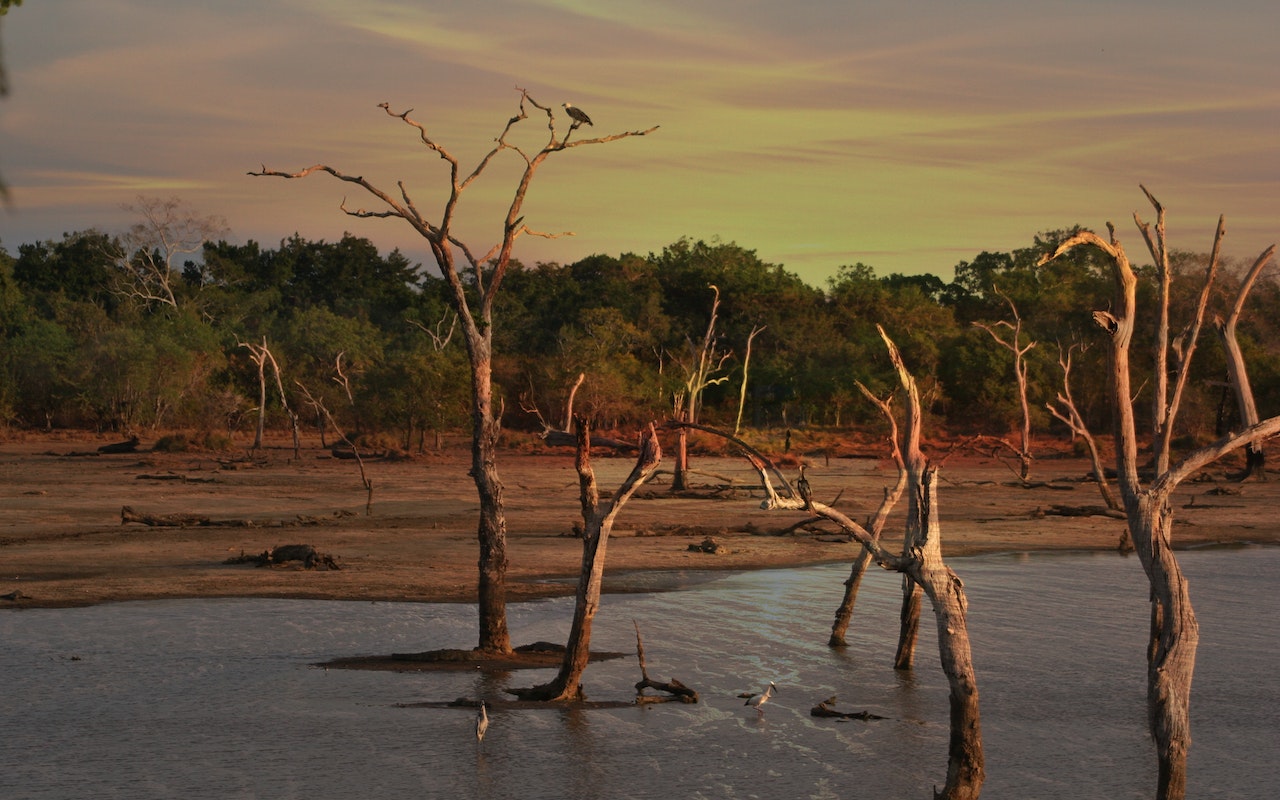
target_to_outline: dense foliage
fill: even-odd
[[[496,311],[496,382],[503,392],[508,427],[563,426],[566,400],[578,374],[586,373],[574,405],[603,428],[624,428],[667,415],[707,329],[715,285],[720,296],[716,349],[726,357],[703,397],[703,420],[732,426],[737,414],[749,338],[754,330],[743,421],[749,427],[879,425],[857,388],[859,382],[882,394],[895,385],[875,326],[885,326],[920,381],[933,421],[955,431],[1003,434],[1017,426],[1020,413],[1011,354],[972,323],[1022,320],[1024,340],[1038,343],[1028,354],[1030,398],[1037,433],[1067,434],[1043,407],[1062,389],[1059,349],[1073,345],[1072,390],[1091,429],[1108,429],[1105,352],[1089,315],[1111,303],[1109,265],[1084,249],[1041,265],[1041,258],[1072,230],[1045,233],[1013,253],[982,253],[957,265],[950,283],[932,275],[879,275],[867,264],[842,265],[821,289],[736,244],[683,238],[650,255],[594,255],[575,263],[515,267],[507,278]],[[129,432],[181,429],[212,434],[251,427],[259,405],[259,373],[248,345],[267,345],[280,366],[286,404],[309,424],[322,425],[322,405],[349,433],[417,447],[426,432],[465,428],[468,412],[466,359],[444,300],[444,282],[397,251],[382,256],[370,241],[347,234],[337,243],[286,238],[275,249],[218,240],[204,245],[202,257],[151,279],[164,281],[166,293],[139,291],[138,254],[125,258],[119,241],[95,230],[0,251],[0,423],[14,427],[78,427]],[[1280,411],[1280,286],[1266,274],[1251,296],[1239,331],[1263,417]],[[1235,405],[1227,391],[1221,349],[1207,328],[1188,399],[1188,433],[1202,438],[1234,422]],[[1175,314],[1192,306],[1206,257],[1179,253]],[[285,427],[288,419],[274,379],[267,380],[268,424]],[[1237,268],[1221,280],[1210,309],[1225,314],[1235,290]]]

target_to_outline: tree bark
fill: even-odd
[[[562,665],[556,677],[548,683],[537,687],[512,691],[523,700],[567,701],[582,699],[581,678],[589,662],[589,651],[593,620],[599,608],[608,542],[616,516],[635,491],[654,474],[661,459],[661,450],[652,425],[641,438],[640,452],[633,470],[611,499],[601,506],[595,476],[590,463],[590,434],[588,422],[579,416],[576,420],[577,448],[575,465],[579,476],[580,494],[584,523],[583,552],[573,618]]]
[[[1112,406],[1114,410],[1118,482],[1133,543],[1149,582],[1152,626],[1148,646],[1148,692],[1151,732],[1156,742],[1158,762],[1157,799],[1180,800],[1186,796],[1188,750],[1191,744],[1189,707],[1195,656],[1198,645],[1198,624],[1189,595],[1188,586],[1172,548],[1173,515],[1170,496],[1181,481],[1231,451],[1258,442],[1280,431],[1280,417],[1274,417],[1191,453],[1175,466],[1170,466],[1169,449],[1174,424],[1217,267],[1226,222],[1220,217],[1212,253],[1193,320],[1173,344],[1168,343],[1168,303],[1171,275],[1168,265],[1163,206],[1142,186],[1159,217],[1154,231],[1135,214],[1134,218],[1158,267],[1159,297],[1157,311],[1153,437],[1156,467],[1154,480],[1143,486],[1139,470],[1139,447],[1133,402],[1130,349],[1135,326],[1138,278],[1110,224],[1108,241],[1086,230],[1063,242],[1051,258],[1083,244],[1093,245],[1111,257],[1116,289],[1112,310],[1094,312],[1094,319],[1110,338]],[[1174,390],[1169,391],[1169,348],[1173,351]]]

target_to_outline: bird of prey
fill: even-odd
[[[802,464],[800,467],[800,475],[797,481],[796,486],[797,492],[800,498],[804,501],[806,510],[812,511],[812,493],[810,484],[808,480],[805,476],[805,468]]]
[[[754,706],[757,711],[758,715],[763,715],[763,707],[771,698],[777,689],[774,683],[771,681],[763,693],[751,695],[743,705]]]
[[[489,725],[489,721],[484,701],[481,701],[475,724],[475,732],[478,743],[482,741]]]
[[[570,118],[574,121],[572,126],[576,127],[582,124],[593,125],[589,116],[582,110],[567,102],[562,104]]]

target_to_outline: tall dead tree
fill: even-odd
[[[1133,402],[1133,384],[1130,348],[1135,328],[1138,278],[1110,222],[1108,240],[1086,230],[1064,241],[1050,258],[1055,258],[1078,246],[1093,246],[1110,256],[1117,294],[1110,310],[1094,312],[1094,320],[1109,337],[1111,353],[1111,402],[1114,410],[1118,481],[1132,541],[1150,585],[1151,636],[1147,644],[1149,721],[1158,756],[1157,798],[1175,800],[1185,797],[1190,733],[1190,696],[1198,639],[1198,623],[1190,599],[1188,584],[1173,549],[1173,510],[1170,497],[1179,483],[1228,453],[1280,433],[1280,417],[1274,417],[1228,435],[1171,465],[1170,450],[1175,422],[1218,263],[1226,223],[1220,218],[1199,299],[1191,322],[1170,342],[1169,298],[1172,278],[1165,235],[1165,209],[1145,187],[1141,187],[1158,216],[1154,229],[1135,212],[1134,219],[1154,260],[1158,284],[1152,444],[1155,476],[1144,484],[1140,470],[1139,442]]]
[[[642,434],[636,463],[632,471],[609,500],[601,503],[597,484],[590,460],[590,428],[586,418],[575,417],[577,447],[575,464],[579,479],[581,508],[584,524],[582,561],[576,595],[575,610],[567,642],[565,656],[557,676],[542,686],[512,691],[523,700],[566,701],[582,698],[581,678],[589,662],[589,650],[593,621],[599,607],[608,541],[617,516],[627,501],[656,471],[662,455],[656,432],[652,425]]]
[[[700,415],[703,394],[708,387],[728,381],[728,376],[711,377],[717,373],[732,354],[719,352],[716,328],[720,298],[718,286],[711,285],[714,294],[709,321],[701,342],[696,345],[689,339],[689,356],[687,361],[681,362],[685,373],[684,386],[673,397],[674,420],[681,422],[697,423]],[[673,469],[672,491],[684,491],[687,487],[688,458],[687,445],[687,429],[681,426],[677,431],[677,446]]]
[[[1219,316],[1215,316],[1214,325],[1227,357],[1227,366],[1230,384],[1235,394],[1242,427],[1257,424],[1259,420],[1258,411],[1243,355],[1237,337],[1236,328],[1248,295],[1262,270],[1270,261],[1276,249],[1273,244],[1259,256],[1243,279],[1231,310],[1225,320]],[[1265,480],[1265,456],[1261,444],[1255,442],[1246,447],[1246,467],[1236,478],[1243,480],[1253,477]]]
[[[136,204],[123,204],[121,208],[142,218],[120,236],[120,249],[114,260],[124,276],[122,292],[146,304],[159,303],[178,309],[179,301],[175,288],[182,278],[182,259],[201,252],[205,243],[225,234],[228,229],[225,219],[217,216],[201,216],[190,210],[176,197],[165,199],[139,195]]]
[[[492,147],[468,173],[456,157],[430,134],[426,126],[409,117],[411,111],[393,112],[387,102],[379,105],[386,114],[413,129],[420,144],[447,164],[450,183],[436,220],[422,214],[404,181],[398,182],[396,195],[383,190],[359,175],[349,174],[321,163],[293,173],[264,168],[249,175],[298,179],[320,172],[357,186],[379,201],[382,210],[349,209],[343,200],[341,211],[356,218],[397,218],[405,221],[426,240],[435,262],[449,288],[448,301],[459,319],[470,366],[472,398],[472,461],[470,473],[477,490],[480,507],[477,537],[479,546],[478,577],[479,650],[508,652],[512,651],[506,615],[506,524],[502,485],[496,465],[496,452],[501,426],[501,405],[494,402],[492,380],[494,323],[492,306],[508,269],[516,241],[524,234],[552,238],[562,234],[541,233],[526,226],[522,212],[527,192],[539,168],[550,157],[580,146],[603,144],[654,132],[657,127],[585,139],[574,139],[580,128],[579,121],[558,119],[553,108],[536,102],[525,89],[516,89],[520,94],[518,113],[508,120]],[[486,252],[475,251],[454,234],[455,217],[463,195],[502,154],[512,153],[524,164],[502,224],[499,241]],[[519,125],[532,114],[545,116],[547,137],[538,150],[530,150],[510,140]]]

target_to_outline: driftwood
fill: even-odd
[[[158,515],[145,513],[135,512],[131,506],[123,506],[121,510],[121,524],[136,522],[150,526],[163,527],[178,527],[207,526],[211,524],[207,516],[183,513],[163,514]]]
[[[576,436],[573,432],[551,429],[546,429],[541,437],[549,446],[566,447],[576,447]],[[606,437],[592,436],[591,441],[592,447],[604,447],[628,452],[637,450],[637,445],[632,442]]]
[[[635,703],[641,705],[676,701],[688,704],[698,703],[698,693],[674,678],[666,682],[655,681],[648,675],[642,640],[638,624],[633,621],[636,630],[637,646],[637,656],[642,676],[642,680],[635,684],[637,695]],[[668,696],[660,696],[646,695],[642,692],[646,689],[653,689],[667,693]]]
[[[855,719],[865,721],[886,719],[886,717],[874,714],[868,711],[852,712],[840,712],[830,707],[835,703],[836,697],[832,696],[812,708],[810,712],[812,717],[846,719]]]

